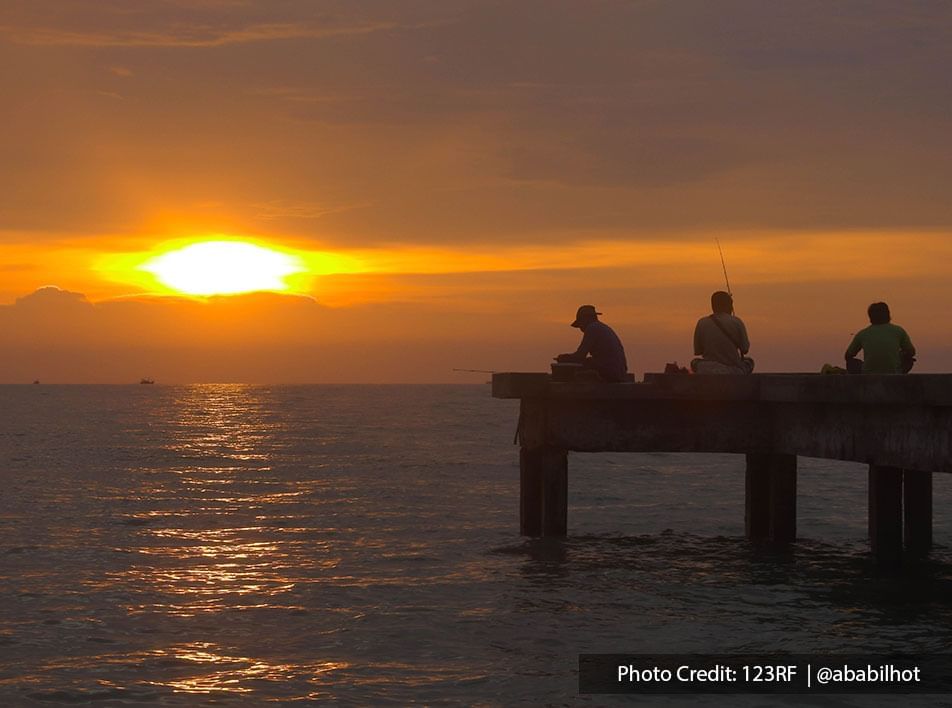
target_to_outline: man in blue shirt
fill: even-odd
[[[583,336],[580,346],[575,352],[558,355],[557,361],[561,363],[575,362],[594,370],[607,382],[619,382],[627,380],[627,363],[622,343],[611,327],[598,320],[598,313],[593,305],[584,305],[578,308],[575,321],[570,325],[583,331]]]

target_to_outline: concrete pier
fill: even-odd
[[[793,455],[756,453],[746,455],[745,496],[745,530],[748,537],[752,540],[788,543],[796,540],[796,489],[797,457]]]
[[[784,375],[725,376],[647,375],[643,383],[552,382],[548,374],[503,373],[493,374],[493,397],[521,399],[519,430],[521,480],[520,531],[529,536],[565,535],[568,527],[568,452],[630,451],[723,452],[746,454],[745,530],[751,540],[788,544],[796,539],[797,455],[869,464],[869,534],[872,552],[885,564],[928,554],[932,541],[932,473],[952,473],[952,375],[858,376]]]

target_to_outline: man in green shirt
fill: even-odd
[[[906,331],[901,327],[891,323],[891,315],[887,304],[882,301],[869,305],[868,312],[871,325],[857,333],[845,353],[845,357],[848,362],[862,349],[864,353],[862,372],[870,374],[898,374],[908,372],[915,355],[915,349]]]

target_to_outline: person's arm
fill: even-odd
[[[861,331],[854,336],[854,337],[851,343],[848,347],[845,353],[844,358],[848,360],[856,356],[862,348]]]
[[[703,356],[703,343],[701,333],[701,321],[700,319],[696,325],[694,333],[694,352],[695,356]]]
[[[738,318],[736,318],[739,325],[740,333],[740,349],[741,355],[745,355],[749,352],[750,344],[746,327],[743,321]]]
[[[900,328],[901,332],[900,339],[900,350],[908,353],[912,356],[916,356],[916,350],[911,341],[907,332],[902,328]]]
[[[583,362],[592,349],[592,336],[586,331],[578,348],[575,352],[562,354],[558,355],[557,361],[562,362]]]

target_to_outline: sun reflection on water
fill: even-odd
[[[153,681],[151,685],[167,687],[179,692],[193,694],[213,694],[217,693],[246,694],[257,690],[260,682],[286,683],[296,681],[319,683],[324,675],[349,669],[350,663],[338,661],[320,661],[305,663],[274,663],[255,658],[230,654],[215,644],[206,642],[192,642],[146,652],[142,659],[162,662],[179,668],[190,675],[179,676],[163,681]],[[193,673],[199,669],[202,673]]]
[[[308,483],[276,480],[269,462],[281,433],[281,424],[269,416],[268,390],[244,385],[203,385],[181,388],[171,408],[175,416],[169,423],[171,434],[164,448],[183,461],[201,462],[177,467],[152,494],[177,506],[173,514],[154,510],[131,518],[126,524],[140,526],[141,543],[136,550],[141,561],[117,574],[106,574],[105,582],[119,582],[139,590],[126,609],[133,614],[159,612],[178,617],[255,608],[297,609],[295,603],[281,600],[309,579],[301,574],[334,568],[341,561],[326,543],[303,541],[313,530],[314,519],[299,512],[310,492]]]
[[[340,699],[342,686],[387,691],[393,682],[417,688],[483,678],[473,667],[441,666],[442,662],[406,660],[418,648],[439,640],[447,620],[436,618],[419,594],[421,586],[437,594],[487,576],[483,561],[440,565],[436,525],[441,511],[420,506],[409,512],[404,504],[408,494],[432,501],[431,482],[416,480],[410,467],[393,464],[386,447],[392,433],[367,426],[370,444],[359,430],[375,407],[349,404],[333,391],[302,392],[236,385],[184,387],[159,387],[135,394],[153,398],[123,429],[124,446],[104,470],[81,509],[95,538],[63,541],[85,572],[58,587],[69,590],[42,602],[58,603],[55,624],[37,626],[44,642],[66,641],[79,660],[57,653],[57,662],[41,667],[36,681],[50,686],[50,676],[64,677],[37,700],[163,702],[170,694],[207,695],[194,701],[308,701]],[[75,486],[54,499],[59,510],[78,497]],[[452,612],[468,626],[477,618]],[[63,523],[64,536],[77,528]]]
[[[247,461],[268,461],[267,447],[276,443],[275,435],[281,427],[274,421],[268,421],[267,399],[262,395],[262,389],[244,384],[207,384],[185,387],[173,405],[177,418],[175,422],[176,437],[169,443],[169,448],[184,458],[214,458],[224,460]]]

